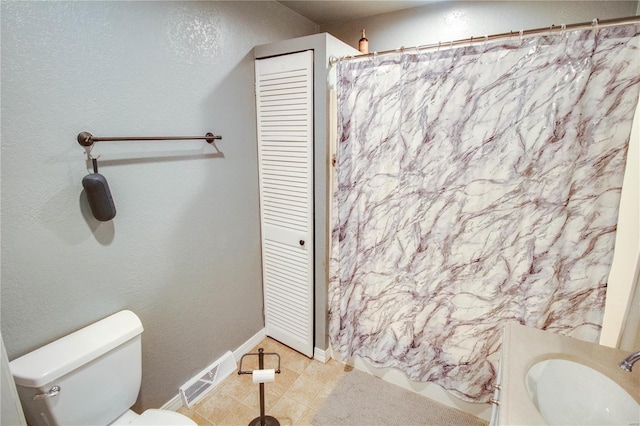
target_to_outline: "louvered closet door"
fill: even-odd
[[[308,356],[313,356],[313,170],[313,51],[299,53],[264,59],[256,60],[256,92],[259,157],[260,191],[265,319],[266,334]]]

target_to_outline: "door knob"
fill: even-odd
[[[304,240],[300,240],[299,242],[300,246],[304,246],[305,245],[305,241]]]

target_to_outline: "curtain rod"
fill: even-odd
[[[209,143],[213,143],[216,140],[221,140],[223,136],[215,135],[209,132],[204,136],[160,136],[138,137],[94,137],[90,132],[82,132],[77,135],[77,140],[79,144],[85,147],[92,146],[94,142],[109,141],[152,141],[181,140],[205,140]]]
[[[561,33],[568,30],[577,30],[590,28],[595,29],[620,25],[636,23],[640,23],[640,16],[627,17],[605,20],[594,19],[594,21],[558,26],[554,24],[547,28],[540,28],[503,33],[473,37],[451,41],[443,43],[441,42],[406,48],[402,47],[395,49],[369,53],[353,56],[354,55],[340,57],[330,56],[329,61],[330,65],[334,65],[340,60],[346,60],[357,59],[411,50],[421,51],[439,48],[448,48],[460,45],[492,41],[507,38],[511,38],[514,36],[522,37],[548,33],[559,32]]]

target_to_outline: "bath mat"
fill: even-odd
[[[356,370],[352,370],[344,375],[337,384],[317,413],[312,422],[314,426],[357,426],[361,425],[374,426],[393,425],[402,426],[425,425],[460,425],[487,426],[487,422],[467,413],[447,406],[392,384],[386,382],[369,374]]]

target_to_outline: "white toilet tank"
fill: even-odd
[[[42,425],[107,425],[124,413],[135,403],[140,389],[142,368],[141,351],[141,335],[143,328],[140,320],[132,311],[121,311],[64,337],[10,362],[10,368],[18,389],[18,393],[28,422],[31,426]]]

